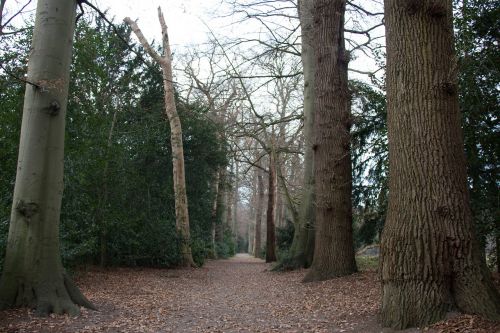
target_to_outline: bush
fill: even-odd
[[[289,250],[292,244],[294,236],[294,225],[291,221],[287,220],[286,221],[286,225],[283,227],[277,227],[276,230],[276,236],[277,242],[278,252],[285,252]]]
[[[198,239],[194,239],[191,243],[191,247],[193,259],[197,266],[200,267],[204,265],[205,260],[208,256],[208,254],[210,250],[205,241]]]
[[[216,244],[216,248],[217,258],[228,258],[234,256],[236,253],[236,245],[230,231],[225,231],[224,234],[223,241],[221,242],[217,242]]]

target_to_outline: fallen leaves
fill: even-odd
[[[392,332],[379,326],[376,318],[380,299],[380,286],[375,272],[365,272],[323,282],[301,283],[305,270],[280,273],[269,271],[270,266],[257,259],[241,256],[228,260],[210,261],[204,268],[171,270],[121,268],[106,270],[95,269],[80,273],[76,281],[86,296],[99,308],[99,312],[83,309],[80,317],[56,316],[37,318],[27,309],[17,309],[0,312],[0,332],[13,333],[77,332],[82,333],[108,332],[112,333],[123,332],[286,332]],[[459,316],[439,323],[422,331],[447,333],[470,332],[495,332],[500,327],[476,316]],[[417,328],[405,332],[419,332]]]

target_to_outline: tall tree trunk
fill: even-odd
[[[314,258],[311,268],[303,281],[323,280],[350,274],[357,270],[354,255],[352,228],[352,209],[351,194],[352,184],[350,138],[350,111],[347,72],[349,57],[344,44],[344,17],[346,4],[344,0],[316,0],[314,7],[314,35],[316,60],[315,93],[316,122],[315,127],[314,164],[316,180],[316,228]]]
[[[381,246],[381,276],[383,289],[381,319],[383,325],[401,329],[411,326],[424,326],[443,318],[447,312],[456,307],[463,312],[481,314],[497,320],[500,316],[500,297],[492,284],[474,235],[466,178],[466,165],[463,147],[457,91],[457,70],[453,47],[452,0],[408,1],[385,0],[385,9],[387,45],[387,88],[389,159],[390,170],[388,211]]]
[[[253,249],[254,243],[254,227],[251,219],[248,224],[248,234],[247,238],[248,242],[248,254],[253,254],[254,252],[254,247]]]
[[[276,173],[275,154],[272,150],[269,155],[269,166],[268,189],[268,205],[267,210],[266,247],[266,262],[272,262],[276,261],[276,245],[275,228],[275,224],[276,186]]]
[[[161,56],[153,50],[134,21],[127,17],[124,21],[131,27],[144,48],[148,53],[160,66],[162,70],[163,76],[165,107],[165,112],[169,121],[171,132],[171,140],[173,171],[173,178],[175,202],[176,224],[177,233],[180,239],[181,262],[180,266],[196,266],[193,260],[190,242],[190,231],[189,222],[188,203],[186,191],[184,157],[181,123],[176,108],[173,84],[172,65],[171,66],[172,57],[169,42],[167,27],[160,7],[158,7],[158,15],[162,31],[162,38],[164,55]]]
[[[235,163],[235,177],[233,193],[233,213],[232,221],[233,223],[232,228],[234,235],[235,239],[235,243],[237,246],[238,242],[239,232],[238,217],[238,213],[239,191],[239,164],[236,160]]]
[[[102,190],[100,195],[96,217],[96,220],[99,231],[100,254],[99,263],[100,267],[105,267],[107,260],[107,227],[106,223],[104,219],[104,215],[108,204],[108,181],[109,159],[109,152],[111,148],[112,144],[112,139],[117,120],[118,112],[118,108],[114,111],[110,129],[108,135],[106,146],[105,157],[105,164],[103,169]],[[148,191],[149,194],[149,188]]]
[[[0,282],[0,308],[19,306],[35,307],[38,314],[45,315],[51,312],[75,314],[79,312],[79,305],[94,308],[67,276],[61,263],[59,239],[59,228],[63,186],[63,176],[65,121],[76,7],[76,1],[62,0],[38,0],[35,25],[27,79],[39,86],[26,85],[17,172],[4,269]]]
[[[261,247],[262,236],[261,232],[262,228],[262,221],[264,198],[265,193],[264,190],[263,172],[260,168],[256,169],[257,175],[257,187],[258,191],[257,200],[257,206],[255,218],[255,231],[254,252],[254,256],[260,258],[261,254],[262,246]]]
[[[224,233],[227,222],[227,172],[224,167],[220,172],[219,187],[217,199],[216,222],[216,230],[215,234],[216,242],[221,243],[224,241]]]
[[[314,87],[315,65],[314,45],[313,36],[313,1],[299,0],[299,14],[302,36],[302,48],[301,53],[304,76],[304,104],[303,108],[304,116],[304,144],[305,148],[304,163],[304,177],[299,216],[295,224],[294,236],[290,251],[291,256],[299,267],[303,267],[308,266],[306,262],[306,254],[307,240],[315,221],[314,202],[314,189],[313,140],[315,111],[314,106]]]
[[[217,212],[219,195],[220,171],[216,171],[214,177],[212,185],[212,193],[214,193],[214,196],[212,204],[211,219],[211,247],[213,259],[217,257],[216,246],[216,236],[217,216]]]

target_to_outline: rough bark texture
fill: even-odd
[[[316,61],[315,89],[316,103],[314,158],[316,201],[316,231],[314,257],[311,268],[304,281],[323,280],[352,273],[357,270],[354,255],[352,228],[352,212],[351,191],[352,185],[350,139],[350,120],[347,69],[349,58],[344,45],[344,24],[345,0],[315,0],[314,5],[314,37]]]
[[[17,172],[4,269],[0,284],[0,308],[23,306],[35,308],[38,315],[46,315],[51,312],[75,314],[79,312],[79,305],[94,308],[66,275],[61,262],[59,240],[59,227],[63,185],[63,173],[65,122],[76,5],[76,1],[60,0],[39,0],[37,6],[36,19],[27,78],[39,86],[27,85],[25,94]]]
[[[302,47],[301,54],[304,76],[304,104],[303,108],[304,116],[304,144],[305,148],[304,161],[304,180],[298,219],[296,222],[294,236],[290,252],[291,256],[298,267],[306,267],[310,266],[311,262],[307,263],[307,241],[314,225],[315,216],[314,207],[314,186],[313,145],[314,117],[315,117],[314,106],[314,87],[315,65],[315,58],[313,45],[313,30],[312,1],[299,0],[299,14],[301,29]]]
[[[262,231],[262,218],[264,199],[264,194],[265,196],[264,189],[263,172],[260,168],[256,170],[257,174],[257,187],[258,191],[257,200],[257,207],[255,217],[254,250],[254,257],[261,257],[261,252],[262,248],[261,244],[262,238],[261,229]]]
[[[382,239],[381,275],[383,290],[381,317],[382,325],[400,329],[412,326],[423,326],[443,318],[447,311],[454,309],[498,319],[500,310],[500,297],[491,282],[474,236],[466,179],[466,164],[464,155],[457,93],[456,64],[453,47],[452,10],[451,0],[407,1],[385,0],[385,10],[387,41],[387,77],[389,160],[390,171],[388,212]]]
[[[180,266],[196,266],[193,260],[190,242],[190,231],[189,222],[188,203],[186,191],[184,158],[182,134],[182,129],[180,120],[176,108],[173,85],[172,64],[171,66],[172,57],[169,42],[167,27],[160,6],[158,9],[158,15],[162,30],[163,54],[165,55],[161,56],[154,51],[145,38],[135,22],[127,17],[124,21],[130,26],[144,48],[153,59],[160,65],[163,75],[165,110],[170,126],[171,132],[171,140],[173,171],[173,177],[175,201],[176,223],[177,232],[180,239],[181,262]]]
[[[266,221],[267,219],[266,238],[266,262],[272,262],[276,261],[276,247],[275,224],[275,216],[276,194],[276,166],[275,161],[274,152],[269,153],[269,166],[268,189],[268,203]]]

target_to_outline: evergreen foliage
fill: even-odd
[[[79,19],[74,46],[65,148],[65,183],[61,222],[61,240],[63,261],[67,265],[95,264],[99,262],[103,245],[105,249],[106,265],[141,265],[165,267],[175,266],[180,261],[179,244],[176,234],[169,127],[164,115],[162,78],[159,68],[145,64],[138,56],[130,54],[123,42],[99,19]],[[217,126],[206,119],[206,106],[186,104],[178,100],[177,105],[184,129],[184,145],[194,261],[202,266],[210,241],[210,216],[212,199],[211,184],[214,171],[227,163],[225,144],[216,136]],[[0,143],[2,177],[0,181],[0,259],[3,260],[14,184],[24,85],[3,72],[0,77]],[[24,34],[16,36],[17,52],[4,53],[2,61],[22,78],[30,37]],[[117,28],[127,39],[131,33],[124,24]],[[234,255],[234,246],[226,239],[223,246],[228,246],[227,255]]]

